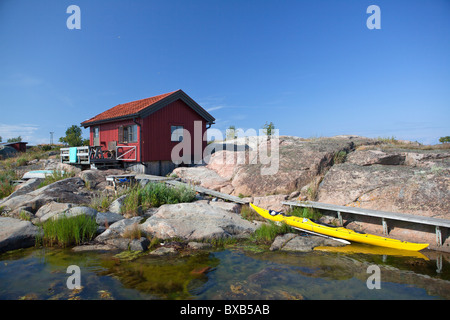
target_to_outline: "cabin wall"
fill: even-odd
[[[138,141],[135,143],[118,143],[118,145],[132,146],[136,147],[136,162],[146,163],[146,171],[167,171],[164,169],[159,169],[160,164],[158,162],[158,169],[148,169],[156,166],[155,160],[164,163],[172,160],[171,154],[174,147],[181,142],[175,141],[171,141],[171,126],[181,126],[189,132],[191,140],[190,149],[191,159],[201,160],[203,152],[208,143],[202,139],[206,130],[206,121],[182,100],[178,100],[142,119],[135,119],[142,126],[138,128]],[[94,146],[94,131],[95,127],[99,127],[99,142],[103,150],[108,150],[108,143],[111,141],[119,141],[119,126],[124,126],[136,124],[131,120],[125,120],[105,123],[90,127],[90,145]],[[135,157],[134,153],[127,156],[126,159],[130,159]],[[194,131],[196,121],[199,126],[196,132]],[[186,143],[189,137],[184,137]],[[165,169],[169,165],[164,165]]]
[[[207,142],[203,140],[203,135],[206,131],[206,121],[186,104],[181,100],[177,100],[143,119],[142,146],[142,161],[146,162],[159,161],[171,161],[171,155],[172,149],[180,142],[171,142],[171,126],[182,126],[190,133],[191,139],[191,156],[196,153],[194,146],[197,142],[198,147],[196,158],[201,160],[203,151],[206,148]],[[201,129],[195,137],[194,133],[194,121],[201,121]]]

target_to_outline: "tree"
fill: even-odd
[[[6,141],[9,143],[17,142],[21,142],[22,140],[21,136],[19,136],[14,138],[10,138]]]
[[[81,132],[81,128],[76,125],[73,125],[67,129],[65,133],[66,133],[66,136],[59,139],[59,141],[73,147],[80,146],[82,146],[84,141],[81,136],[82,130]]]
[[[227,140],[231,140],[237,138],[236,134],[236,130],[235,126],[230,126],[226,131],[226,138]]]
[[[441,137],[439,140],[439,142],[444,143],[449,143],[450,141],[450,136],[444,136],[446,137]]]
[[[2,137],[0,135],[0,142],[2,142]]]
[[[267,121],[263,127],[263,131],[265,135],[266,134],[269,137],[271,137],[274,133],[275,126],[274,126],[273,122],[267,123]]]

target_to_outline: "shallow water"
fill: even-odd
[[[314,299],[450,299],[450,263],[445,259],[429,259],[419,256],[406,256],[345,252],[314,251],[309,253],[270,252],[257,247],[237,245],[223,250],[199,252],[169,257],[155,257],[145,254],[129,261],[117,258],[110,252],[91,252],[75,253],[69,249],[33,248],[0,254],[0,299],[124,299],[237,299]],[[81,271],[81,290],[69,290],[65,282],[71,274],[65,273],[69,265],[78,265]],[[368,289],[367,280],[373,274],[367,272],[371,264],[380,267],[380,289]]]

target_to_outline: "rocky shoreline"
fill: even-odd
[[[173,172],[180,180],[236,196],[246,197],[256,205],[270,209],[283,210],[281,201],[289,199],[313,200],[328,203],[450,219],[450,149],[428,149],[408,143],[384,144],[378,140],[352,136],[343,136],[305,140],[299,137],[279,137],[279,171],[272,175],[261,175],[259,170],[262,165],[251,161],[251,149],[243,139],[229,142],[243,146],[242,151],[219,151],[213,154],[208,164],[203,166],[178,168]],[[0,200],[0,253],[34,245],[34,240],[39,234],[39,224],[64,216],[86,215],[95,220],[98,227],[96,237],[89,243],[73,250],[122,250],[145,251],[150,248],[151,238],[157,238],[164,242],[178,241],[185,245],[192,244],[192,248],[204,246],[218,239],[248,239],[263,222],[246,220],[240,214],[241,206],[233,203],[199,198],[192,203],[167,204],[141,212],[136,216],[127,216],[121,213],[123,197],[116,199],[103,213],[89,206],[90,201],[101,193],[107,193],[105,176],[125,172],[117,169],[103,170],[81,170],[61,164],[57,158],[35,161],[27,167],[32,170],[43,169],[74,170],[73,176],[38,189],[42,179],[30,179],[21,185],[9,196]],[[341,245],[336,242],[324,242],[324,238],[294,234],[286,234],[275,239],[269,250],[307,251],[321,245]],[[176,251],[175,247],[158,245],[151,248],[156,253],[167,254]],[[371,223],[354,222],[352,226],[370,233]],[[128,237],[131,229],[137,230],[142,236]],[[226,161],[226,156],[235,159],[241,156],[245,161]]]

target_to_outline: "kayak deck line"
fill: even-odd
[[[328,236],[345,240],[385,247],[396,249],[415,251],[419,251],[426,248],[429,244],[414,243],[400,240],[377,236],[371,234],[361,233],[341,227],[336,227],[317,223],[307,218],[302,218],[294,216],[290,216],[276,211],[263,209],[256,206],[250,203],[250,205],[258,214],[267,219],[277,222],[284,222],[290,226],[304,230],[322,234]]]

